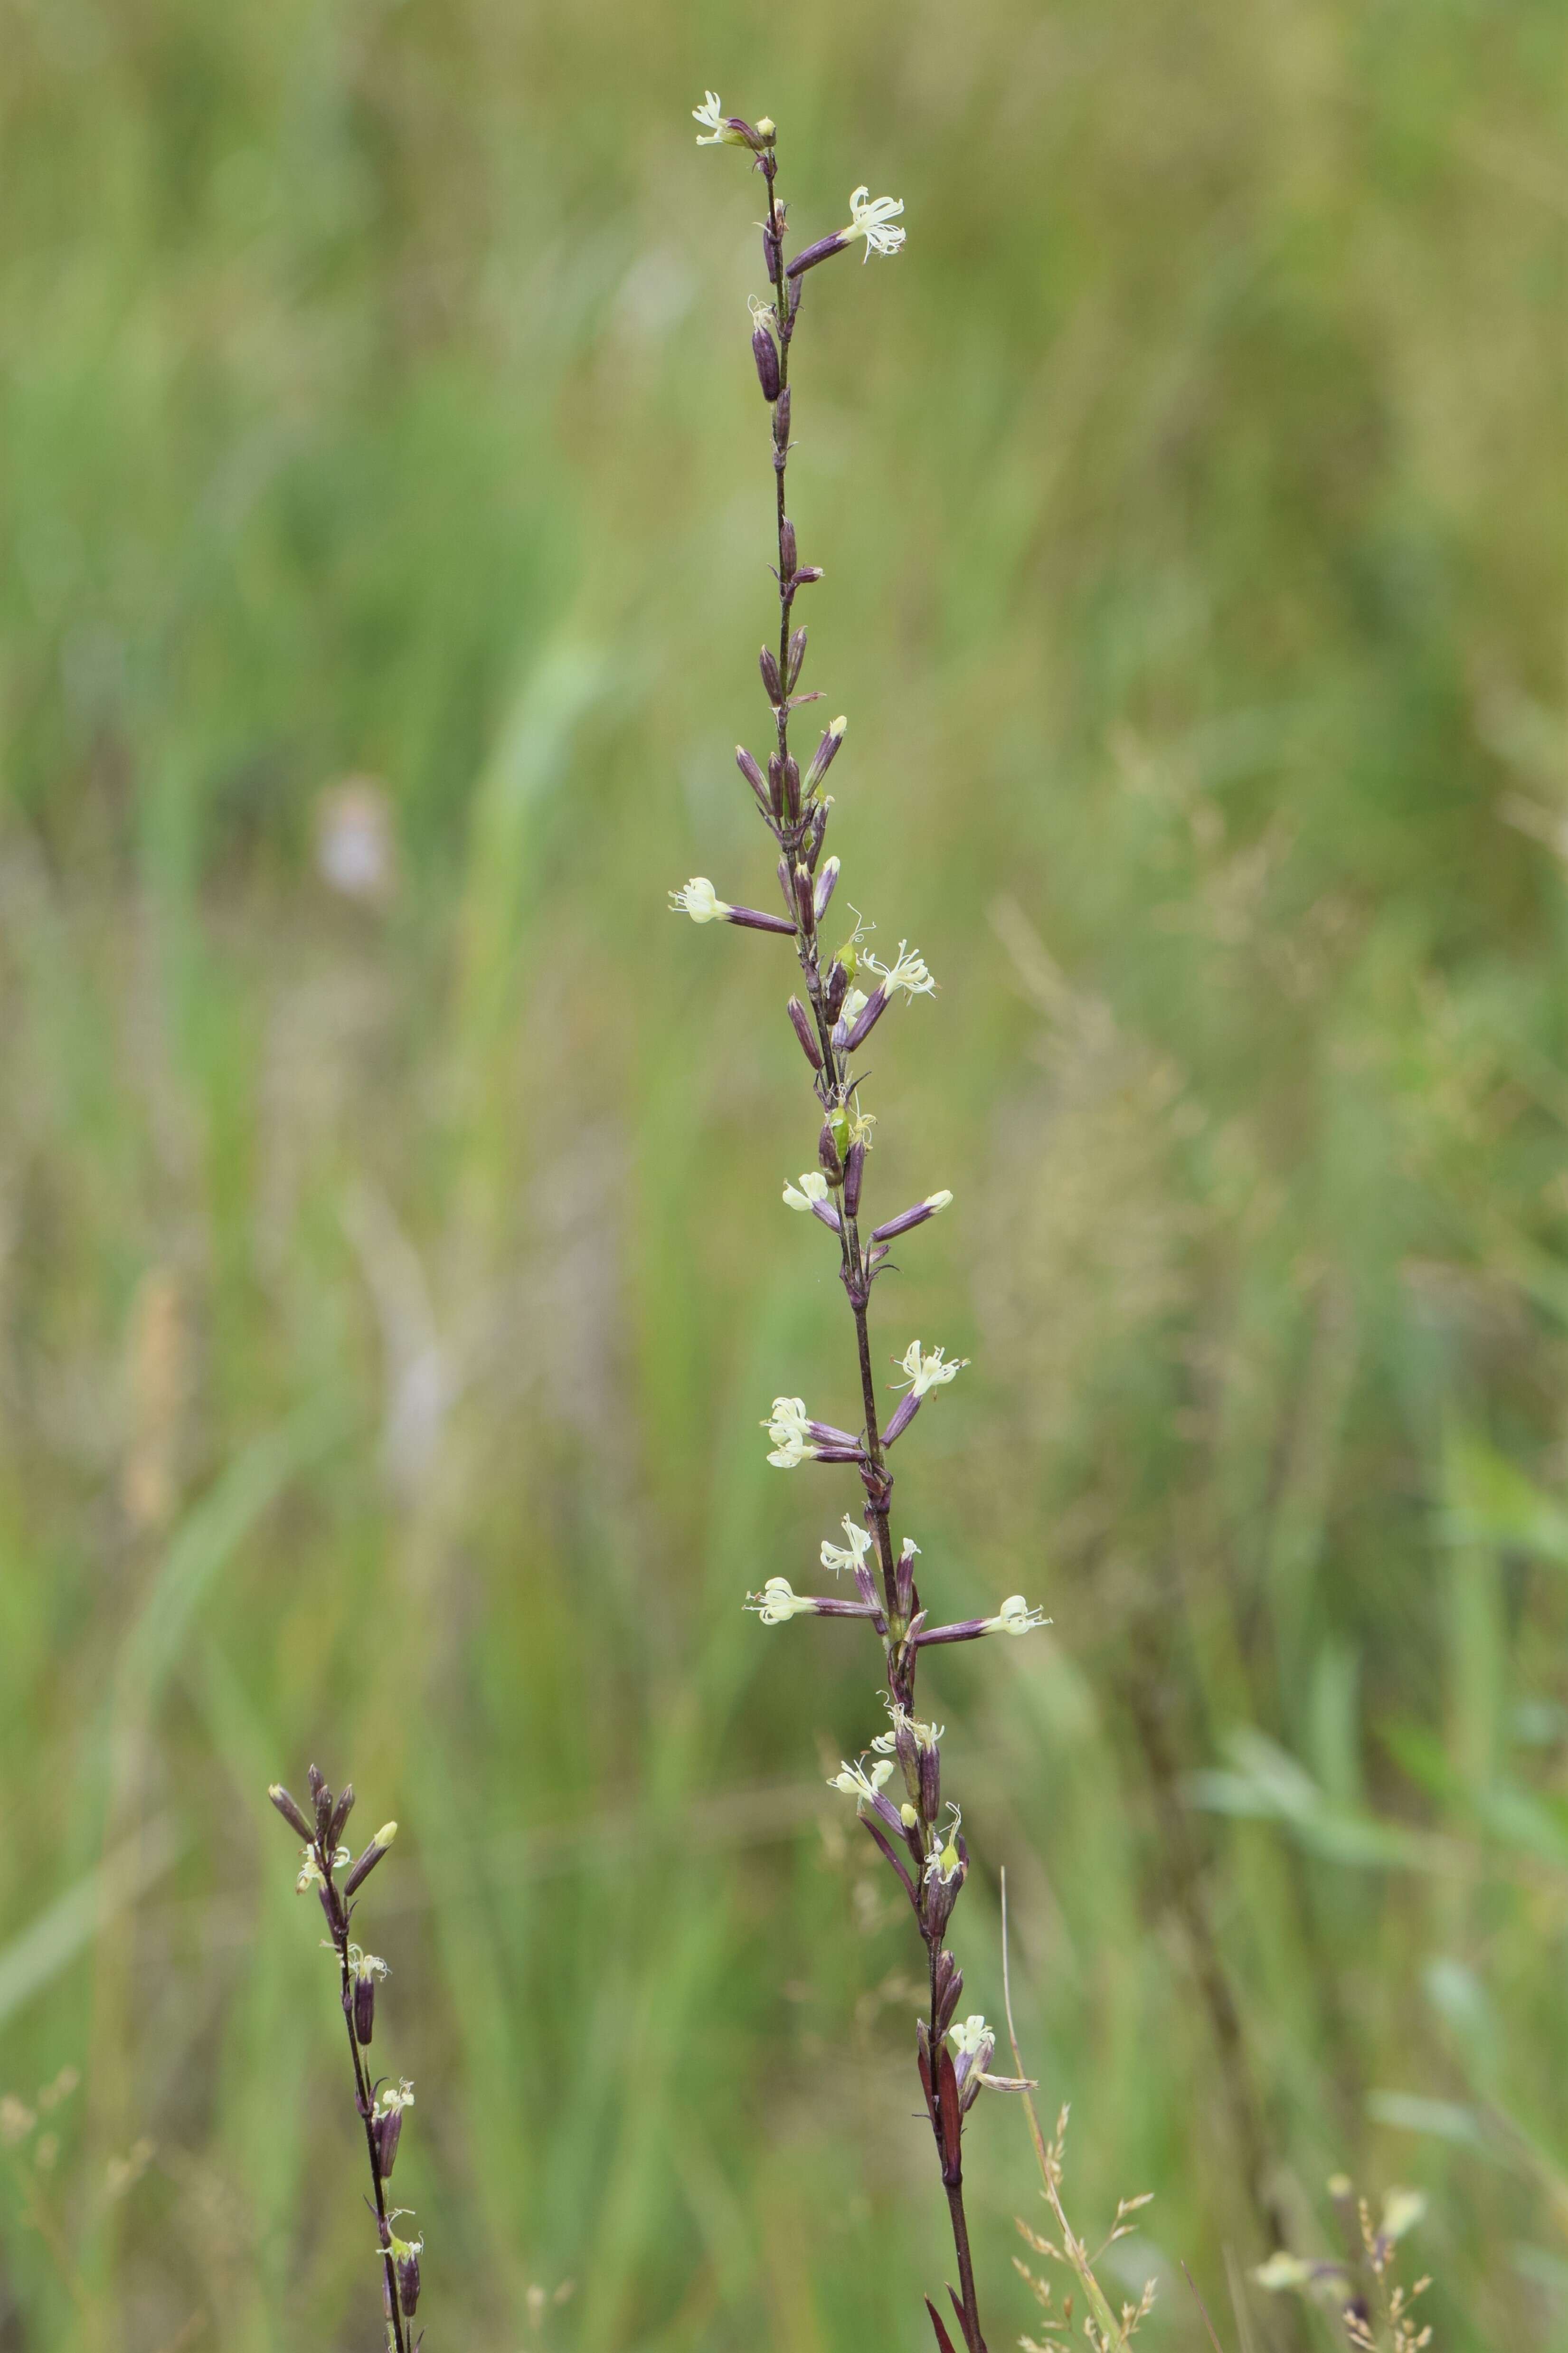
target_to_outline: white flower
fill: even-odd
[[[927,1723],[912,1717],[896,1702],[888,1701],[893,1728],[873,1739],[870,1746],[881,1754],[895,1754],[900,1727],[907,1728],[920,1748],[929,1750],[938,1746],[945,1734],[945,1726]]]
[[[350,1962],[360,1980],[384,1979],[391,1975],[390,1967],[381,1957],[363,1951],[356,1944],[351,1943],[348,1949]]]
[[[703,107],[692,111],[692,119],[704,127],[710,135],[706,137],[699,136],[696,142],[700,145],[724,143],[724,119],[721,101],[717,92],[707,90]]]
[[[924,1207],[933,1215],[940,1215],[951,1203],[954,1196],[951,1189],[943,1188],[926,1198]]]
[[[398,2086],[385,2085],[378,2092],[376,2105],[377,2112],[383,2115],[412,2106],[415,2103],[414,2085],[406,2079],[402,2079]]]
[[[820,1556],[822,1566],[837,1574],[846,1570],[855,1570],[865,1561],[871,1548],[872,1539],[869,1532],[846,1514],[842,1523],[848,1540],[847,1548],[839,1547],[826,1539],[822,1543]]]
[[[866,993],[852,986],[847,992],[840,1012],[837,1027],[847,1031],[853,1027],[868,1001]]]
[[[813,1614],[816,1606],[812,1599],[796,1596],[787,1579],[774,1577],[767,1580],[761,1595],[748,1598],[747,1607],[754,1609],[764,1624],[771,1625],[785,1622],[796,1614]]]
[[[949,1883],[960,1870],[962,1859],[958,1851],[957,1841],[962,1820],[962,1810],[951,1801],[947,1810],[952,1818],[947,1831],[945,1843],[939,1845],[934,1841],[925,1867],[925,1879],[939,1879],[944,1884]]]
[[[983,1621],[984,1630],[1018,1636],[1050,1623],[1039,1608],[1027,1605],[1023,1595],[1012,1595],[1004,1599],[996,1615]]]
[[[982,2014],[973,2014],[961,2022],[954,2024],[949,2031],[951,2039],[958,2054],[976,2058],[983,2052],[987,2059],[994,2046],[994,2035]]]
[[[879,1758],[871,1767],[868,1774],[859,1763],[842,1762],[840,1773],[829,1779],[828,1786],[855,1798],[859,1805],[872,1799],[891,1777],[894,1768],[890,1758]]]
[[[313,1846],[302,1849],[302,1864],[295,1884],[297,1892],[303,1893],[312,1884],[326,1884]],[[342,1869],[352,1862],[351,1851],[345,1846],[340,1845],[331,1858],[333,1870]]]
[[[776,1467],[794,1467],[813,1456],[815,1451],[809,1436],[809,1420],[802,1399],[780,1397],[774,1399],[771,1415],[763,1424],[773,1442],[773,1450],[766,1459]]]
[[[863,237],[866,241],[866,260],[874,252],[887,257],[896,254],[905,242],[906,230],[887,226],[904,212],[903,200],[885,196],[868,201],[868,187],[863,185],[852,193],[849,201],[853,225],[843,233],[847,238]]]
[[[890,965],[883,965],[868,951],[862,960],[869,968],[881,974],[883,988],[890,996],[895,989],[902,988],[910,999],[917,994],[933,994],[936,985],[922,957],[918,951],[907,951],[907,942],[900,940],[899,955]]]
[[[944,1351],[940,1345],[930,1354],[922,1356],[920,1340],[916,1339],[910,1343],[901,1360],[907,1384],[911,1386],[914,1397],[922,1398],[933,1388],[950,1383],[968,1363],[967,1359],[944,1361]],[[905,1383],[895,1384],[901,1388]]]
[[[798,1188],[786,1182],[782,1192],[784,1205],[798,1212],[808,1212],[814,1203],[825,1201],[829,1191],[826,1176],[817,1170],[802,1173]]]
[[[710,881],[705,877],[693,877],[679,890],[669,892],[671,912],[685,912],[695,923],[703,923],[728,917],[732,911],[729,904],[719,898]]]

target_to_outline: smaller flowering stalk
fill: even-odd
[[[375,2255],[382,2269],[386,2353],[415,2353],[410,2327],[418,2296],[420,2240],[406,2242],[396,2235],[392,2226],[405,2211],[389,2207],[385,2189],[395,2166],[405,2112],[415,2102],[414,2086],[406,2080],[373,2082],[365,2056],[374,2038],[377,1985],[391,1973],[384,1959],[365,1950],[351,1935],[355,1895],[390,1849],[398,1832],[395,1820],[383,1825],[356,1857],[340,1837],[355,1800],[352,1782],[336,1798],[314,1764],[309,1769],[310,1806],[301,1806],[280,1783],[268,1788],[269,1801],[305,1844],[295,1886],[300,1894],[314,1888],[327,1923],[327,1944],[337,1962],[340,1997],[353,2066],[355,2105],[365,2136],[376,2228]]]
[[[777,1396],[765,1420],[771,1465],[789,1471],[807,1462],[853,1469],[864,1492],[864,1522],[843,1516],[844,1543],[822,1541],[820,1565],[842,1584],[838,1595],[798,1594],[785,1577],[771,1577],[745,1604],[769,1628],[803,1617],[865,1618],[882,1645],[889,1727],[831,1778],[900,1883],[927,1952],[930,1999],[917,2026],[917,2058],[952,2227],[960,2284],[952,2301],[966,2353],[984,2353],[963,2200],[961,2135],[981,2089],[1017,2089],[1015,2080],[989,2073],[995,2038],[982,2017],[957,2018],[963,1979],[945,1939],[969,1867],[959,1808],[942,1792],[941,1728],[915,1714],[915,1676],[922,1648],[995,1633],[1024,1634],[1046,1621],[1021,1596],[1009,1596],[994,1617],[929,1628],[916,1582],[917,1546],[889,1533],[894,1483],[889,1452],[931,1394],[951,1385],[968,1360],[913,1340],[899,1361],[902,1395],[886,1419],[878,1396],[868,1324],[870,1296],[894,1243],[945,1211],[953,1195],[942,1187],[862,1232],[863,1190],[875,1117],[863,1108],[852,1060],[894,1001],[932,997],[937,985],[922,955],[904,939],[886,962],[865,944],[871,926],[855,910],[853,929],[835,950],[825,932],[841,867],[825,849],[835,803],[823,786],[846,741],[847,718],[833,718],[804,766],[790,744],[791,714],[814,695],[800,692],[807,631],[795,622],[795,598],[821,574],[803,562],[784,490],[793,428],[792,353],[806,276],[858,242],[865,255],[895,256],[905,243],[901,200],[853,191],[848,225],[789,255],[774,125],[725,115],[715,92],[696,113],[703,144],[747,148],[766,191],[761,249],[772,299],[751,301],[751,361],[769,415],[769,459],[775,483],[777,634],[758,659],[773,740],[764,760],[737,746],[735,761],[768,836],[784,916],[764,917],[725,902],[701,876],[671,893],[671,906],[701,924],[721,922],[792,934],[799,978],[784,1008],[806,1064],[816,1101],[816,1165],[783,1185],[784,1206],[827,1229],[854,1326],[861,1422],[855,1431],[812,1417],[801,1397]],[[932,2306],[940,2353],[953,2349]]]

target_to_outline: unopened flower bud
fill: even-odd
[[[852,1144],[847,1155],[844,1189],[846,1212],[851,1217],[857,1216],[858,1212],[866,1149],[864,1143],[857,1142]]]
[[[840,860],[836,856],[829,859],[816,878],[814,909],[816,918],[820,921],[833,894],[840,870]]]
[[[344,1883],[344,1895],[352,1896],[386,1852],[395,1838],[398,1826],[395,1820],[383,1826],[353,1865]]]
[[[768,282],[775,282],[779,272],[780,248],[770,225],[764,223],[762,231],[764,270]]]
[[[808,862],[815,872],[826,833],[830,804],[825,801],[815,804],[812,811],[807,836]]]
[[[792,755],[786,755],[784,764],[784,783],[785,812],[791,824],[798,823],[801,810],[801,782],[798,765]]]
[[[829,970],[826,988],[826,1009],[830,1025],[837,1022],[849,987],[849,973],[842,963],[836,958]],[[826,902],[821,896],[821,886],[819,882],[819,913]],[[837,863],[837,860],[828,862],[836,870]]]
[[[814,584],[825,576],[822,568],[815,566],[805,566],[797,569],[794,576],[794,586],[797,587]]]
[[[847,724],[847,717],[842,714],[832,721],[821,738],[807,772],[806,790],[813,791],[826,774],[842,744]]]
[[[936,1742],[932,1740],[929,1745],[921,1743],[919,1752],[918,1766],[921,1811],[927,1820],[935,1820],[940,1810],[940,1757]]]
[[[797,565],[797,542],[794,522],[786,516],[781,525],[779,534],[780,567],[784,580],[787,582],[793,575]]]
[[[792,995],[786,1008],[807,1060],[816,1071],[823,1069],[823,1056],[807,1011],[799,999]]]
[[[818,1165],[830,1185],[837,1186],[842,1181],[843,1166],[831,1116],[825,1120],[819,1134],[818,1149]]]
[[[798,681],[806,650],[807,634],[806,628],[803,626],[794,631],[789,641],[789,658],[785,686],[792,691]]]
[[[782,757],[776,753],[769,756],[768,777],[770,805],[774,819],[782,818],[784,808],[784,765]]]
[[[886,987],[879,985],[868,999],[852,1027],[846,1041],[847,1051],[855,1051],[864,1040],[886,1008],[889,999]]]
[[[363,1975],[356,1978],[353,1996],[353,2021],[357,2042],[363,2046],[368,2046],[373,2041],[375,1991],[374,1976]]]
[[[786,275],[793,280],[797,280],[805,272],[847,248],[849,238],[843,232],[836,232],[802,249],[788,262]]]
[[[421,2285],[419,2259],[423,2243],[422,2239],[411,2243],[402,2242],[395,2237],[392,2243],[395,2262],[399,2303],[405,2317],[413,2317],[416,2309]]]
[[[805,863],[797,863],[794,871],[795,890],[800,925],[808,935],[814,928],[814,885],[810,871]]]
[[[270,1801],[300,1838],[309,1841],[314,1834],[301,1808],[283,1785],[275,1783],[269,1787],[268,1793]]]
[[[352,1782],[345,1785],[338,1799],[331,1816],[327,1835],[327,1844],[333,1849],[337,1846],[343,1828],[354,1803],[354,1791]]]
[[[333,1802],[332,1793],[324,1778],[313,1764],[309,1769],[309,1778],[314,1806],[317,1836],[324,1841],[331,1820]]]
[[[773,434],[776,448],[781,454],[786,452],[789,445],[792,402],[790,389],[786,385],[773,406]]]
[[[768,788],[762,771],[752,755],[742,746],[737,745],[735,751],[736,765],[748,783],[764,813],[769,812],[770,805]]]
[[[759,663],[762,679],[771,703],[776,708],[784,697],[777,659],[766,645],[760,651]]]
[[[758,378],[764,399],[770,404],[777,400],[780,388],[780,368],[777,348],[768,329],[759,322],[754,330],[751,343]]]

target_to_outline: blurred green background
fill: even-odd
[[[854,1500],[848,1476],[765,1467],[758,1419],[777,1389],[854,1415],[846,1322],[828,1249],[777,1202],[816,1128],[780,1011],[787,959],[755,938],[696,931],[664,910],[691,872],[765,902],[761,833],[729,747],[762,739],[767,424],[747,351],[759,206],[742,157],[696,151],[689,111],[707,86],[780,125],[785,189],[802,237],[845,218],[846,192],[893,189],[910,243],[898,261],[811,281],[797,348],[794,504],[814,591],[807,682],[852,732],[835,774],[844,897],[921,946],[943,986],[877,1034],[873,1198],[884,1214],[939,1184],[958,1199],[878,1293],[879,1345],[916,1333],[974,1359],[902,1450],[899,1520],[944,1615],[1023,1589],[1055,1619],[1035,1640],[940,1656],[930,1678],[976,1862],[957,1937],[974,2006],[998,1999],[997,1871],[1006,1864],[1026,2054],[1048,2113],[1070,2098],[1068,2206],[1092,2244],[1122,2193],[1155,2190],[1107,2278],[1134,2294],[1155,2273],[1154,2348],[1204,2338],[1184,2259],[1228,2348],[1285,2353],[1337,2340],[1246,2282],[1280,2237],[1312,2254],[1331,2243],[1324,2180],[1418,2185],[1430,2199],[1415,2243],[1441,2348],[1568,2345],[1568,819],[1562,723],[1562,18],[1549,0],[4,0],[0,5],[0,2345],[5,2352],[372,2348],[380,2340],[329,1962],[262,1790],[315,1759],[362,1791],[356,1827],[404,1825],[363,1925],[393,1970],[376,2054],[417,2086],[396,2183],[425,2235],[433,2348],[917,2353],[949,2260],[924,2124],[912,2122],[912,1939],[824,1781],[879,1725],[878,1661],[858,1629],[774,1631],[739,1603],[769,1574],[797,1583]],[[984,2307],[994,2348],[1032,2325],[1011,2218],[1041,2213],[1016,2105],[986,2098],[970,2168]]]

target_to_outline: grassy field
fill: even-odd
[[[1415,2263],[1441,2353],[1568,2346],[1568,807],[1558,702],[1563,596],[1562,22],[1548,0],[0,0],[0,2345],[8,2353],[370,2348],[380,2341],[371,2242],[321,1925],[262,1793],[312,1757],[404,1826],[374,1886],[382,2056],[416,2082],[397,2180],[425,2233],[431,2347],[497,2353],[917,2353],[940,2287],[939,2195],[910,2113],[910,1983],[918,1956],[822,1780],[875,1727],[869,1651],[811,1622],[764,1633],[738,1606],[768,1574],[795,1577],[852,1494],[766,1469],[758,1418],[775,1391],[853,1396],[837,1286],[779,1208],[814,1131],[766,944],[693,930],[664,893],[694,871],[765,897],[762,839],[729,760],[758,735],[771,473],[747,344],[754,187],[730,153],[699,153],[688,110],[713,87],[779,123],[795,226],[830,228],[849,187],[903,195],[909,244],[896,264],[835,264],[812,287],[796,369],[802,554],[826,568],[813,593],[813,673],[852,733],[836,770],[847,892],[942,982],[878,1032],[876,1199],[958,1199],[881,1288],[889,1353],[917,1331],[975,1360],[911,1437],[899,1483],[944,1611],[1024,1588],[1056,1622],[1033,1642],[943,1654],[935,1679],[976,1861],[958,1937],[976,2005],[995,2011],[1005,1863],[1021,2031],[1043,2102],[1073,2102],[1068,2201],[1092,2241],[1124,2191],[1158,2193],[1106,2270],[1133,2294],[1157,2273],[1162,2302],[1140,2343],[1200,2348],[1184,2259],[1235,2353],[1307,2353],[1326,2324],[1245,2275],[1279,2236],[1303,2254],[1330,2246],[1327,2179],[1429,2198]],[[1033,2324],[1011,2217],[1040,2212],[1016,2107],[986,2097],[971,2160],[993,2353]],[[322,877],[322,828],[385,821],[379,888],[358,901]]]

